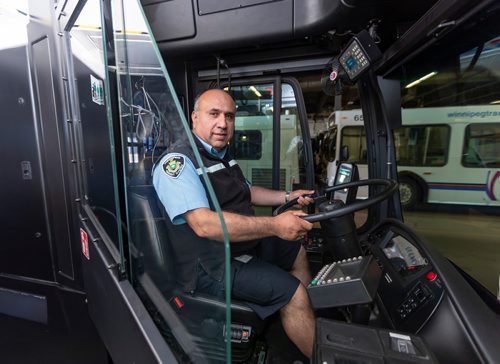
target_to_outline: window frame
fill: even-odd
[[[438,165],[424,164],[420,165],[408,164],[404,164],[400,163],[398,154],[396,149],[396,160],[398,166],[407,167],[424,167],[428,168],[433,167],[443,167],[447,165],[449,161],[449,155],[450,147],[452,132],[452,126],[448,124],[444,123],[438,124],[424,124],[406,125],[402,125],[400,128],[394,129],[393,134],[397,130],[404,129],[402,128],[420,127],[424,128],[431,127],[444,127],[447,129],[446,146],[446,150],[444,156],[444,163]]]
[[[465,168],[480,168],[487,169],[500,168],[500,161],[492,165],[485,165],[477,164],[473,165],[469,163],[465,162],[465,157],[468,150],[470,140],[473,140],[470,136],[471,132],[470,132],[472,127],[488,126],[492,126],[496,127],[500,129],[500,120],[499,122],[487,123],[471,123],[466,126],[464,131],[464,135],[462,147],[462,152],[461,165]],[[499,140],[498,144],[500,145],[500,132],[498,139]],[[477,137],[481,138],[482,136]]]

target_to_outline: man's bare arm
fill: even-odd
[[[257,239],[274,235],[286,240],[296,240],[302,237],[312,228],[312,224],[298,217],[305,214],[299,211],[289,211],[275,217],[259,216],[246,216],[228,212],[223,212],[224,219],[226,224],[231,242],[236,242]],[[223,241],[223,237],[221,223],[217,213],[207,208],[200,208],[186,212],[184,216],[187,222],[193,230],[198,236],[216,240]]]

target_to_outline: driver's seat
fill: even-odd
[[[169,236],[166,212],[160,202],[152,185],[130,187],[128,194],[132,239],[141,262],[142,272],[148,274],[151,279],[177,313],[187,328],[204,351],[204,355],[216,359],[221,359],[224,355],[224,346],[225,314],[226,306],[225,302],[207,295],[183,292],[177,285],[175,281],[175,269],[173,260],[172,247]],[[249,306],[242,302],[232,301],[231,306],[233,353],[232,361],[236,362],[247,360],[251,354],[252,342],[256,334],[262,332],[265,326],[266,322],[260,319]],[[212,342],[209,346],[206,342]]]

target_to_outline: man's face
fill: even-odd
[[[215,89],[206,92],[199,98],[198,110],[192,112],[193,132],[199,137],[217,150],[224,148],[232,137],[234,133],[234,124],[236,109],[233,99],[224,91]]]

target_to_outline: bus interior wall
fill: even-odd
[[[37,145],[37,139],[33,117],[25,47],[16,47],[3,52],[0,61],[1,69],[6,70],[0,74],[1,85],[11,85],[0,100],[4,120],[9,120],[10,125],[3,130],[10,130],[1,134],[1,145],[10,152],[3,154],[0,163],[4,172],[3,181],[5,186],[18,186],[14,192],[11,188],[1,188],[3,239],[8,244],[2,248],[0,256],[0,265],[5,273],[50,281],[54,279],[45,211],[42,178]],[[22,209],[22,215],[19,207],[31,205],[29,210]],[[23,261],[22,265],[17,263]]]
[[[3,348],[2,361],[31,363],[43,361],[50,362],[70,361],[104,363],[108,362],[108,354],[88,313],[79,264],[74,264],[79,258],[73,244],[76,235],[73,205],[69,192],[72,188],[71,167],[72,150],[68,143],[68,121],[62,114],[60,91],[62,77],[57,66],[58,55],[52,42],[54,35],[52,27],[32,23],[28,28],[28,42],[15,47],[2,49],[0,60],[1,107],[3,111],[2,123],[4,131],[0,137],[2,148],[0,167],[3,171],[3,187],[0,193],[2,204],[1,227],[3,235],[0,251],[0,339]]]

